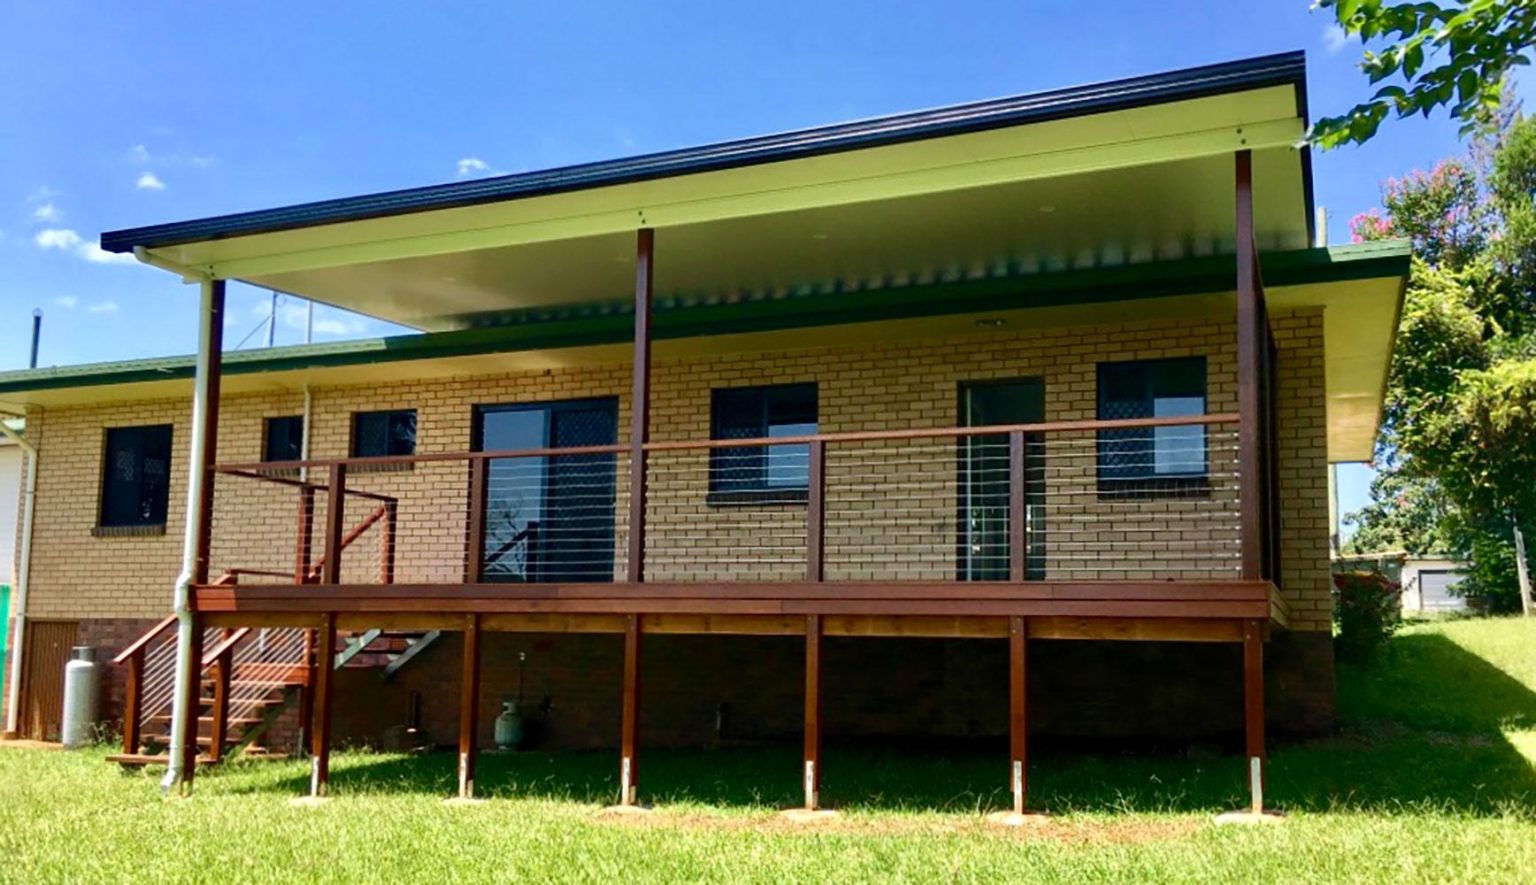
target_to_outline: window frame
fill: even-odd
[[[1129,433],[1145,433],[1140,429],[1129,431],[1101,430],[1096,433],[1095,464],[1098,495],[1103,500],[1209,497],[1210,492],[1210,445],[1208,424],[1183,425],[1198,432],[1200,447],[1200,468],[1182,471],[1161,473],[1155,467],[1158,444],[1154,427],[1150,436],[1131,440],[1139,444],[1132,450],[1148,459],[1144,465],[1127,467],[1106,463],[1114,457],[1105,450],[1108,444],[1123,445]],[[1111,384],[1124,384],[1124,377],[1111,380],[1107,377],[1111,372],[1124,372],[1127,377],[1140,379],[1143,418],[1153,418],[1157,399],[1173,397],[1158,392],[1159,382],[1168,383],[1158,369],[1171,370],[1178,366],[1199,380],[1200,415],[1210,414],[1209,360],[1204,353],[1186,356],[1102,361],[1096,364],[1096,419],[1107,420],[1105,410],[1109,403],[1127,401],[1108,397]]]
[[[169,516],[170,486],[174,452],[174,425],[170,423],[157,424],[133,425],[103,428],[101,461],[98,479],[98,498],[92,534],[97,537],[164,536]],[[136,460],[137,471],[140,477],[138,496],[142,499],[144,453],[143,434],[164,432],[165,472],[160,497],[158,521],[153,512],[149,518],[123,522],[108,520],[108,509],[112,488],[108,478],[114,450],[113,437],[117,434],[140,434],[139,451]]]
[[[304,460],[303,442],[305,434],[304,415],[298,415],[286,415],[264,416],[262,422],[261,463],[277,465],[268,472],[275,474],[294,474],[298,472],[298,468],[282,466],[290,462]],[[276,459],[272,457],[271,447],[273,442],[272,431],[275,422],[294,422],[298,422],[299,444],[298,451],[293,458]]]
[[[709,488],[705,503],[715,506],[748,505],[803,505],[809,500],[809,466],[807,462],[804,480],[788,484],[770,484],[769,450],[787,448],[809,450],[808,444],[791,444],[786,446],[715,448],[709,449]],[[809,413],[814,416],[815,432],[819,432],[820,420],[819,385],[814,381],[794,382],[711,388],[710,402],[710,440],[770,438],[774,427],[809,423],[785,420],[776,423],[773,414],[775,399],[783,400],[795,395],[808,397]],[[749,436],[725,436],[727,426],[746,426],[746,421],[726,421],[724,411],[728,399],[746,400],[755,397],[758,413]],[[744,466],[721,464],[733,457],[751,457],[754,450],[759,451],[757,463]],[[731,471],[753,471],[756,475],[744,480],[722,481],[722,474]]]
[[[349,424],[348,457],[352,459],[378,457],[402,457],[415,455],[419,447],[420,418],[418,408],[390,408],[351,412]],[[411,452],[393,454],[387,453],[388,429],[386,426],[386,452],[379,454],[358,454],[359,437],[358,428],[361,420],[377,416],[392,416],[398,414],[410,414],[413,428]],[[393,472],[414,470],[414,461],[363,465],[353,465],[348,468],[353,472]]]

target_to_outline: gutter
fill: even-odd
[[[0,433],[16,443],[25,452],[28,466],[25,480],[21,545],[17,577],[17,597],[14,630],[10,653],[12,661],[6,705],[5,736],[12,739],[19,734],[20,670],[24,655],[25,628],[36,493],[38,454],[37,447],[0,420]]]

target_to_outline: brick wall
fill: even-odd
[[[1207,359],[1209,412],[1236,411],[1234,324],[1182,320],[1021,331],[875,346],[857,345],[777,353],[737,353],[657,363],[653,381],[653,435],[658,441],[708,438],[711,388],[808,381],[818,383],[820,427],[825,433],[954,425],[960,382],[1025,377],[1043,379],[1047,421],[1090,419],[1096,416],[1096,365],[1102,361],[1204,355]],[[29,415],[29,432],[41,447],[30,612],[35,617],[148,621],[166,614],[180,563],[190,411],[184,399],[53,409]],[[827,570],[828,578],[954,577],[957,524],[954,443],[932,441],[918,445],[865,445],[828,455]],[[1275,315],[1278,362],[1283,581],[1297,634],[1329,630],[1325,427],[1321,312]],[[647,565],[650,578],[762,579],[803,574],[804,507],[705,507],[706,453],[657,455],[648,520],[652,543]],[[628,425],[628,366],[603,365],[384,385],[315,388],[311,453],[320,459],[348,455],[353,412],[400,408],[418,411],[418,453],[463,451],[470,443],[473,405],[616,397],[621,441]],[[1085,568],[1066,543],[1047,546],[1048,577],[1235,576],[1235,541],[1224,523],[1210,522],[1211,505],[1230,502],[1218,488],[1207,501],[1146,501],[1078,540],[1108,553]],[[463,463],[445,462],[349,477],[349,486],[399,497],[397,581],[456,581],[462,578],[465,530]],[[94,538],[105,428],[156,423],[174,425],[168,526],[163,537]],[[292,572],[296,497],[291,488],[225,477],[216,492],[213,558],[215,571],[235,565]],[[222,407],[218,455],[223,462],[260,460],[264,417],[300,414],[303,396],[296,392],[227,397]],[[1091,456],[1074,476],[1069,452],[1091,452],[1092,439],[1047,441],[1047,460],[1060,467],[1047,489],[1048,528],[1092,519],[1103,505],[1091,493]],[[345,579],[374,581],[379,568],[377,527],[347,552]],[[615,570],[624,568],[626,471],[619,457]],[[1331,685],[1331,659],[1307,655],[1315,680]],[[349,524],[370,505],[349,502]],[[1159,530],[1177,522],[1180,534]]]

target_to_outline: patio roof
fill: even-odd
[[[1302,141],[1306,126],[1304,58],[1292,53],[591,164],[106,233],[102,248],[283,291],[426,330],[464,329],[532,308],[577,305],[623,297],[632,286],[633,230],[649,226],[657,231],[656,292],[660,297],[718,299],[882,288],[932,280],[1004,278],[1024,273],[1106,268],[1231,253],[1234,235],[1232,154],[1247,148],[1254,156],[1256,235],[1264,249],[1299,249],[1311,243],[1310,159]]]

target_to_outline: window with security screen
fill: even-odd
[[[391,411],[363,412],[354,414],[351,450],[352,457],[405,456],[415,454],[417,427],[417,415],[415,410],[395,410]]]
[[[809,446],[805,444],[719,448],[710,452],[710,499],[712,503],[793,503],[806,501],[809,475]],[[713,390],[711,406],[711,439],[734,440],[805,436],[818,433],[817,386],[813,383],[790,384]]]
[[[303,454],[304,416],[283,416],[265,418],[263,449],[263,462],[284,462],[301,460]]]
[[[1207,438],[1205,425],[1176,425],[1099,431],[1097,439],[1098,480],[1101,494],[1181,492],[1206,488],[1208,480]],[[1098,365],[1098,420],[1117,420],[1195,416],[1207,413],[1206,357],[1181,358],[1104,363]]]
[[[97,530],[163,529],[167,519],[172,433],[171,425],[112,428],[106,431],[104,459]]]

